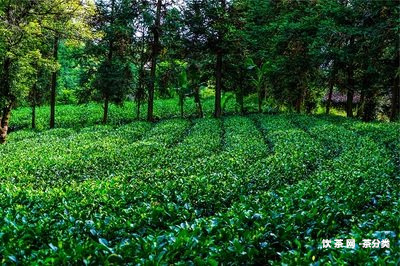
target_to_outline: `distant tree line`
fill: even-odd
[[[258,100],[258,111],[262,112],[267,104],[299,112],[311,113],[322,99],[329,114],[336,94],[346,95],[345,109],[348,117],[359,116],[366,122],[375,119],[382,106],[386,105],[386,112],[392,121],[399,119],[400,102],[399,71],[400,52],[399,43],[400,25],[399,2],[390,0],[202,0],[41,0],[6,0],[0,2],[0,109],[0,142],[4,142],[7,134],[11,110],[22,103],[28,103],[32,108],[32,127],[35,127],[35,107],[47,102],[51,105],[50,128],[55,126],[56,101],[68,98],[68,89],[61,94],[59,86],[74,87],[73,97],[79,102],[98,101],[104,104],[103,124],[107,122],[110,103],[121,104],[129,97],[137,103],[137,118],[143,103],[147,102],[147,120],[154,121],[154,98],[178,95],[182,115],[184,102],[187,97],[194,97],[199,117],[203,116],[200,93],[202,87],[211,86],[215,89],[215,117],[222,116],[221,97],[223,91],[233,92],[241,112],[246,113],[245,97],[254,93]],[[357,97],[357,112],[353,104]]]

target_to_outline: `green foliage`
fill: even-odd
[[[256,0],[184,0],[133,1],[127,0],[0,0],[0,142],[11,132],[9,142],[0,146],[0,264],[57,264],[213,265],[250,264],[259,265],[382,264],[397,265],[400,260],[400,123],[368,123],[335,117],[279,114],[279,109],[312,112],[327,88],[347,94],[346,115],[353,116],[352,96],[360,93],[359,115],[367,122],[390,111],[392,120],[399,116],[399,6],[396,1],[348,0],[344,1]],[[391,240],[388,249],[342,248],[322,248],[322,239],[355,239],[356,243],[374,238]],[[48,130],[49,107],[44,105],[48,101],[51,74],[55,79],[58,72],[61,78],[52,80],[52,89],[58,83],[57,129]],[[35,130],[30,130],[31,115],[37,119]],[[143,122],[146,109],[152,110],[147,117],[155,123]],[[153,99],[154,83],[159,99]],[[222,100],[213,98],[222,91]],[[391,107],[381,107],[390,99]],[[220,117],[221,105],[226,116]],[[194,119],[195,114],[206,118]],[[143,103],[148,95],[148,106]],[[76,102],[88,104],[74,106]]]
[[[66,128],[40,132],[22,131],[11,133],[9,143],[1,147],[0,190],[0,262],[5,263],[105,264],[112,263],[164,264],[217,263],[287,264],[338,263],[395,263],[399,258],[399,186],[394,185],[399,179],[399,124],[372,124],[322,117],[253,115],[249,117],[232,116],[221,119],[210,118],[197,120],[168,119],[157,123],[135,122],[117,127],[101,126]],[[322,249],[321,240],[336,238],[355,238],[357,243],[366,238],[389,238],[391,249]],[[63,121],[65,125],[75,125],[75,121]],[[115,110],[109,116],[117,118]],[[86,116],[97,112],[87,111]]]
[[[57,106],[56,118],[58,128],[73,128],[77,130],[82,127],[86,127],[96,125],[101,122],[102,117],[103,105],[96,103],[90,103],[78,105],[61,105]],[[110,105],[109,125],[118,126],[128,123],[133,122],[137,119],[133,114],[135,107],[133,102],[124,102],[124,105]],[[175,97],[170,99],[157,99],[154,104],[155,108],[155,116],[156,120],[177,117],[179,116],[179,106]],[[23,107],[13,111],[12,118],[10,122],[10,126],[12,130],[26,129],[30,128],[31,122],[31,108],[27,107]],[[36,131],[42,131],[49,128],[48,122],[50,113],[49,106],[41,106],[37,108],[36,127]],[[214,105],[214,98],[209,95],[204,95],[203,103],[205,116],[212,116]],[[197,110],[194,101],[186,100],[184,106],[186,116],[189,117],[196,115]],[[235,110],[234,101],[227,99],[232,97],[228,92],[222,99],[226,104],[224,110],[228,113],[233,113]],[[138,118],[142,120],[146,118],[145,113],[147,106],[143,105],[141,108],[141,116]],[[214,92],[210,89],[208,93],[212,94]],[[249,109],[254,111],[257,109]]]
[[[77,103],[76,95],[80,95],[76,92],[80,90],[80,78],[83,73],[83,69],[79,59],[84,51],[84,45],[81,43],[67,42],[63,41],[65,42],[60,42],[59,55],[59,60],[60,68],[58,82],[57,81],[58,102],[65,104],[70,104]]]
[[[119,104],[123,103],[127,94],[130,93],[133,86],[132,82],[133,78],[132,67],[129,61],[131,55],[129,49],[126,43],[130,41],[131,36],[134,32],[132,26],[127,22],[134,18],[127,6],[129,4],[125,1],[114,1],[99,1],[95,2],[97,10],[92,22],[97,34],[102,37],[86,43],[84,53],[86,53],[85,70],[82,74],[81,83],[83,87],[78,94],[81,102],[86,102],[90,100],[99,101],[105,101],[105,106],[110,101]],[[105,123],[107,119],[107,113],[105,108]]]
[[[90,31],[87,26],[87,19],[92,13],[93,9],[90,0],[84,3],[75,0],[59,1],[16,1],[2,1],[0,5],[0,13],[1,17],[0,30],[2,37],[0,40],[0,52],[3,56],[0,62],[2,73],[0,92],[0,108],[9,105],[14,106],[19,103],[23,102],[24,98],[28,95],[33,85],[37,80],[38,72],[42,69],[56,71],[59,67],[58,62],[54,62],[49,54],[48,43],[56,35],[66,38],[76,39],[78,31],[81,39],[86,38],[91,36]]]
[[[73,104],[77,103],[77,98],[76,100],[75,92],[74,90],[64,89],[60,91],[59,90],[59,95],[57,101],[62,104]]]

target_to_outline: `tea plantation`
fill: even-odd
[[[17,130],[11,133],[7,144],[0,147],[0,264],[143,264],[147,265],[190,264],[207,265],[230,264],[304,264],[345,263],[400,264],[400,123],[365,123],[336,117],[288,115],[254,115],[246,116],[226,116],[221,119],[164,119],[156,123],[141,122],[115,123],[111,126],[94,125],[82,128],[76,125],[80,120],[69,123],[76,126],[41,131]],[[364,239],[390,239],[390,248],[363,248],[359,243]],[[335,239],[356,239],[356,248],[334,248]],[[23,128],[28,122],[18,118],[16,113],[13,126]],[[332,240],[332,248],[323,248],[322,239]]]

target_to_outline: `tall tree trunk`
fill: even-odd
[[[138,121],[140,118],[140,113],[141,101],[139,98],[137,101],[137,104],[136,117]]]
[[[301,85],[300,92],[298,96],[297,97],[295,104],[295,111],[298,113],[302,112],[301,111],[301,107],[304,100],[304,96],[305,90],[303,87],[303,85]]]
[[[347,68],[347,94],[346,111],[347,117],[353,117],[353,108],[354,88],[354,71],[353,62],[350,62]],[[353,51],[354,41],[354,36],[350,36],[350,42],[349,47],[350,45],[350,51]]]
[[[349,66],[348,68],[347,75],[347,81],[348,83],[346,105],[346,111],[347,117],[353,117],[353,107],[354,89],[354,73],[353,66]]]
[[[332,100],[334,85],[334,80],[332,77],[329,82],[329,92],[327,101],[326,106],[326,114],[329,114],[330,113],[331,103],[332,105]]]
[[[367,91],[365,97],[365,104],[363,110],[362,120],[366,122],[369,122],[375,119],[376,117],[376,112],[375,114],[376,108],[376,95],[374,91],[370,89],[368,90]]]
[[[222,86],[222,66],[223,54],[221,50],[219,48],[217,52],[216,72],[216,80],[215,99],[215,107],[214,116],[217,118],[221,116],[222,114],[221,102]]]
[[[300,97],[299,97],[296,99],[295,110],[298,114],[299,113],[301,112],[301,103],[302,101]]]
[[[157,59],[159,51],[160,26],[161,20],[161,14],[162,0],[157,0],[156,16],[153,31],[152,54],[151,59],[151,63],[150,82],[148,90],[148,107],[147,120],[150,121],[154,121],[154,114],[153,116],[154,108],[154,97],[155,83],[156,75]]]
[[[373,88],[370,87],[368,74],[365,72],[362,78],[362,93],[364,97],[363,101],[363,105],[362,120],[366,122],[372,121],[375,117],[376,109],[376,94]]]
[[[242,93],[241,91],[239,98],[240,96],[239,101],[240,108],[240,112],[243,116],[245,114],[244,101],[243,91]]]
[[[109,99],[106,95],[104,102],[103,114],[103,118],[102,123],[105,124],[107,123],[108,117],[109,101]]]
[[[214,116],[218,118],[219,117],[221,117],[222,113],[221,103],[222,87],[222,74],[223,60],[222,41],[224,37],[224,34],[222,30],[219,30],[218,35],[218,40],[216,56],[216,73],[215,71],[216,77],[215,75],[216,80],[215,99],[215,107]],[[225,13],[226,7],[226,0],[220,0],[221,8]]]
[[[366,94],[364,88],[361,92],[360,98],[360,102],[357,105],[357,115],[355,116],[359,117],[357,118],[362,117],[364,110],[365,102],[365,98]],[[364,87],[365,89],[365,86]]]
[[[105,124],[107,123],[108,117],[109,104],[110,96],[109,89],[106,91],[105,92],[103,97],[104,101],[103,112],[103,116],[102,123]],[[113,38],[110,38],[109,43],[108,54],[107,58],[108,66],[111,67],[112,67],[113,61],[113,56],[114,42]],[[111,3],[111,15],[110,22],[111,26],[113,25],[114,21],[114,14],[115,0],[112,0]]]
[[[348,117],[353,117],[353,107],[354,91],[349,89],[348,88],[347,94],[346,111],[347,118]]]
[[[139,72],[138,85],[136,93],[136,103],[137,107],[136,112],[136,117],[138,121],[140,118],[140,113],[141,101],[143,93],[142,93],[144,89],[144,83],[143,85],[144,79],[144,67],[142,63],[142,61],[140,67]]]
[[[145,73],[144,66],[146,62],[146,58],[145,54],[147,42],[146,41],[146,36],[143,32],[141,41],[140,60],[139,78],[138,83],[138,89],[136,92],[136,97],[137,105],[136,116],[138,121],[140,119],[140,115],[141,109],[140,111],[142,101],[145,97],[145,87],[146,89],[145,80]]]
[[[10,58],[8,57],[4,58],[2,75],[0,78],[1,83],[0,84],[0,95],[7,97],[10,91],[10,77],[11,63],[12,63]]]
[[[400,80],[400,76],[396,76],[398,70],[400,66],[399,67],[400,61],[400,55],[399,42],[397,42],[396,45],[396,56],[394,62],[395,69],[394,78],[393,86],[391,92],[392,96],[391,103],[391,107],[390,120],[393,121],[400,119],[400,83],[399,85]]]
[[[55,127],[55,113],[56,97],[57,77],[58,71],[54,71],[52,74],[51,84],[51,88],[50,107],[50,127],[51,129]],[[59,38],[57,34],[54,39],[53,50],[53,57],[56,62],[58,61],[58,54]]]
[[[0,144],[4,144],[6,141],[7,136],[9,127],[9,121],[11,113],[11,105],[3,108],[0,115]]]
[[[32,109],[32,129],[35,129],[36,127],[36,106],[37,105],[33,104]]]
[[[32,95],[32,115],[31,119],[32,121],[31,120],[32,124],[31,122],[32,129],[35,129],[36,127],[36,91],[37,85],[36,83],[33,85],[32,92],[33,90]]]
[[[196,106],[197,111],[199,118],[202,118],[203,116],[202,103],[201,105],[200,90],[199,88],[196,84],[194,91],[194,99]]]
[[[3,68],[2,75],[0,78],[1,83],[0,84],[0,95],[4,96],[8,98],[11,97],[10,92],[10,73],[12,60],[8,57],[6,57],[3,63]],[[4,107],[0,111],[0,144],[2,144],[6,142],[6,140],[8,132],[8,125],[10,117],[12,103],[12,99],[9,99],[10,101],[9,105]]]
[[[391,121],[395,121],[399,119],[400,113],[400,87],[399,83],[400,77],[395,77],[394,80],[394,85],[393,85],[391,94],[392,94],[391,112],[390,119]]]
[[[107,91],[105,91],[103,95],[104,102],[102,123],[106,125],[108,118],[108,113],[109,107],[110,93],[108,88]],[[113,60],[113,59],[114,39],[110,37],[109,43],[108,54],[107,58],[108,66],[112,68]],[[111,27],[114,23],[114,16],[115,4],[115,0],[111,0],[111,16],[110,21]]]

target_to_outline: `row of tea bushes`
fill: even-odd
[[[90,103],[78,105],[60,105],[56,106],[56,115],[55,120],[57,128],[71,128],[77,131],[83,128],[99,124],[102,122],[103,110],[103,104],[99,103]],[[137,121],[137,108],[135,103],[127,101],[122,105],[117,105],[111,104],[109,107],[108,124],[115,126],[119,126]],[[154,116],[157,120],[164,119],[175,118],[180,117],[180,110],[179,101],[176,97],[169,99],[156,99],[154,103]],[[31,108],[27,107],[22,107],[13,111],[11,118],[10,125],[13,130],[29,129],[31,126]],[[50,111],[50,106],[36,107],[36,131],[44,131],[49,129]],[[237,112],[235,100],[230,96],[230,92],[222,96],[225,103],[223,106],[224,112],[229,113]],[[184,103],[184,113],[185,117],[192,117],[197,116],[197,110],[193,99],[187,99]],[[214,110],[214,97],[202,99],[204,116],[211,117]],[[147,105],[142,103],[139,120],[145,120],[147,117]]]
[[[255,118],[269,143],[272,148],[272,155],[265,158],[252,167],[249,173],[255,178],[256,188],[262,187],[266,189],[271,189],[286,184],[291,184],[308,177],[317,169],[324,156],[323,149],[319,143],[314,140],[311,136],[289,121],[288,116],[256,116]]]
[[[279,264],[346,263],[395,264],[399,259],[399,203],[400,193],[392,153],[380,138],[360,134],[342,123],[334,123],[314,117],[256,115],[249,117],[226,117],[220,120],[215,119],[187,120],[173,119],[154,124],[138,122],[120,127],[96,126],[79,130],[60,129],[34,134],[25,132],[11,133],[14,141],[0,148],[0,154],[8,163],[0,165],[0,173],[5,176],[0,181],[0,229],[0,262],[28,264],[106,264],[110,263],[155,264]],[[362,239],[387,238],[391,240],[391,249],[322,249],[322,239],[353,238],[359,243]],[[20,163],[20,156],[29,158]]]
[[[249,261],[262,264],[273,263],[278,261],[290,264],[295,262],[299,264],[318,263],[396,263],[399,258],[399,236],[395,234],[399,231],[398,189],[383,191],[383,186],[393,181],[393,166],[390,162],[388,154],[368,138],[360,138],[355,134],[341,127],[336,127],[334,131],[332,127],[324,122],[305,126],[312,136],[327,144],[336,137],[343,137],[340,142],[329,146],[336,150],[329,159],[321,164],[320,168],[308,179],[302,180],[291,186],[283,186],[277,190],[254,196],[243,197],[226,212],[217,214],[206,219],[198,219],[193,223],[177,225],[160,235],[153,236],[155,247],[164,247],[148,260],[144,258],[136,262],[147,262],[158,259],[169,262],[190,260],[195,263],[200,261],[245,263]],[[364,239],[381,238],[390,238],[392,249],[364,250],[359,246],[354,249],[321,249],[322,239],[334,239],[354,238],[358,244]],[[135,250],[141,250],[141,245],[135,242]],[[151,243],[151,239],[145,238],[144,242]],[[199,260],[192,260],[195,253]],[[344,145],[343,149],[338,147]]]

